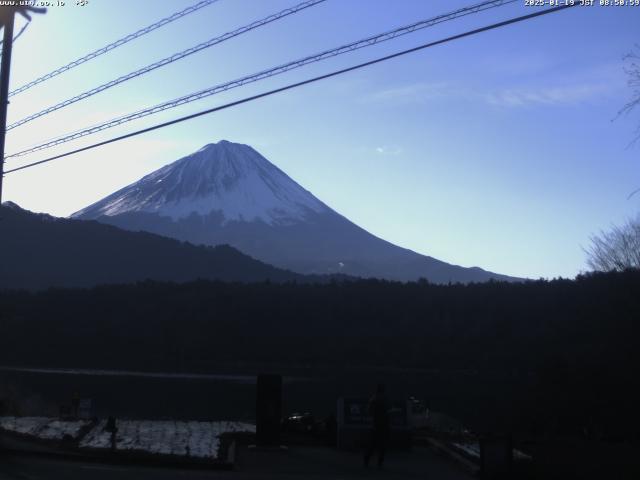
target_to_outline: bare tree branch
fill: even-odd
[[[614,226],[608,231],[601,231],[599,235],[595,235],[590,238],[591,242],[591,246],[585,250],[587,257],[587,264],[592,270],[603,271],[610,271],[614,270],[621,271],[628,269],[640,269],[640,214],[636,219],[628,220],[623,226]]]
[[[623,115],[628,115],[640,105],[640,44],[636,44],[631,52],[627,54],[623,57],[624,64],[623,69],[627,77],[627,84],[631,91],[631,99],[618,111],[617,118]],[[640,122],[635,131],[635,136],[630,145],[630,146],[636,143],[640,138]]]

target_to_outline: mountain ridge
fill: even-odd
[[[61,218],[42,213],[34,213],[23,209],[11,201],[0,205],[0,224],[3,233],[0,237],[0,250],[7,253],[0,264],[0,288],[39,290],[52,287],[88,287],[106,284],[134,283],[148,280],[182,282],[200,279],[239,282],[296,282],[325,281],[329,279],[308,277],[271,266],[250,257],[228,245],[198,246],[146,232],[132,232],[98,222]]]
[[[486,281],[490,279],[512,281],[521,279],[486,271],[478,267],[460,267],[392,244],[369,233],[323,203],[250,146],[223,141],[206,145],[197,151],[165,166],[93,204],[73,214],[72,218],[96,220],[133,231],[147,231],[196,244],[213,245],[226,243],[264,262],[303,274],[342,274],[402,281],[411,281],[423,278],[437,283]]]

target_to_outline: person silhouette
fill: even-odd
[[[365,451],[364,460],[364,466],[368,467],[372,455],[377,449],[378,457],[378,467],[382,469],[384,461],[386,449],[390,432],[390,420],[389,418],[390,404],[385,392],[385,386],[382,384],[378,384],[375,394],[370,398],[368,407],[372,422],[372,428],[370,434],[369,442]]]

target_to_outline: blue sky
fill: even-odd
[[[571,277],[586,268],[583,248],[589,245],[589,235],[638,213],[640,195],[626,199],[640,184],[640,146],[629,148],[640,113],[615,119],[617,112],[630,97],[621,57],[640,42],[640,7],[579,7],[426,50],[362,70],[5,177],[5,197],[28,209],[66,216],[163,165],[221,138],[251,145],[331,207],[374,234],[399,245],[457,264],[525,277]],[[8,132],[7,154],[39,141],[319,51],[465,6],[473,2],[448,0],[328,0],[322,4],[202,52]],[[295,0],[223,0],[11,99],[9,122],[195,44],[295,4]],[[50,8],[46,16],[37,16],[14,46],[11,89],[189,5],[196,0],[150,1],[91,0],[83,8],[68,0],[66,6]],[[7,168],[299,80],[534,10],[523,1],[428,29],[184,106],[21,160],[7,160]]]

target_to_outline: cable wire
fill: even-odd
[[[25,23],[20,30],[17,35],[15,35],[12,41],[14,42],[22,35],[29,25],[30,23],[30,21],[29,21]]]
[[[202,116],[253,101],[302,86],[313,83],[382,62],[435,46],[502,27],[559,11],[575,6],[579,4],[565,4],[565,5],[543,10],[486,26],[415,47],[339,70],[288,85],[222,105],[152,126],[90,145],[83,147],[15,168],[6,171],[7,174],[36,166],[75,154],[156,130]]]
[[[13,37],[12,42],[14,42],[22,35],[29,25],[30,23],[30,21],[29,21],[25,23],[17,34]],[[3,41],[4,40],[0,40],[0,45],[2,45]],[[2,56],[2,52],[0,52],[0,59]]]
[[[512,3],[519,0],[491,0],[456,10],[452,12],[424,20],[383,33],[379,34],[345,45],[300,59],[203,90],[104,122],[60,137],[9,155],[4,158],[11,158],[20,157],[41,150],[49,148],[141,118],[189,103],[235,88],[296,69],[300,67],[373,45],[447,21],[482,11]]]
[[[220,0],[203,0],[195,4],[160,20],[154,23],[90,53],[44,75],[16,89],[9,93],[9,97],[16,95],[29,89],[43,82],[74,68],[108,52],[129,42],[149,33],[189,14],[193,13]]]
[[[271,23],[323,2],[327,0],[306,0],[306,1],[256,21],[232,31],[216,37],[185,50],[177,53],[132,72],[122,76],[63,101],[24,118],[9,125],[7,131],[50,113],[92,96],[122,83],[150,72],[163,66],[167,65],[205,49],[221,43],[225,41],[248,32],[252,30]]]

